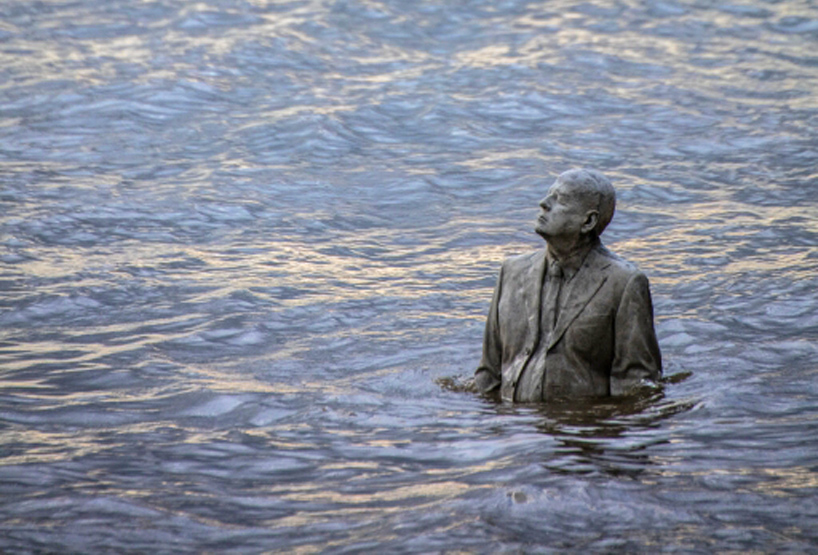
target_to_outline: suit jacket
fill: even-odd
[[[543,394],[545,398],[564,397],[621,395],[645,379],[655,380],[661,376],[661,356],[653,325],[653,312],[648,280],[635,266],[614,254],[598,243],[588,254],[577,273],[562,289],[558,319],[547,345]],[[485,329],[482,358],[475,374],[475,383],[485,393],[499,388],[503,399],[513,401],[519,378],[544,335],[540,328],[541,299],[546,266],[546,248],[532,253],[510,258],[504,261],[493,296]]]

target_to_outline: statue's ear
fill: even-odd
[[[597,210],[587,211],[586,218],[581,228],[581,232],[584,234],[588,234],[595,230],[599,221],[599,214]]]

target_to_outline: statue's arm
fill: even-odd
[[[615,334],[614,357],[610,381],[611,395],[622,395],[645,380],[656,381],[661,377],[662,369],[661,355],[656,337],[653,320],[653,310],[648,279],[643,273],[637,272],[630,279],[624,290],[617,312],[615,322]]]
[[[501,384],[502,344],[499,323],[499,303],[502,291],[503,270],[501,269],[495,288],[485,326],[482,356],[480,363],[475,373],[475,384],[480,391],[486,393],[496,390]]]

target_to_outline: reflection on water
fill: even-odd
[[[560,453],[565,460],[549,461],[545,466],[552,471],[589,473],[602,472],[617,476],[627,476],[634,477],[655,464],[649,452],[652,446],[669,442],[668,432],[660,427],[661,421],[695,407],[695,401],[667,401],[662,390],[651,393],[647,392],[630,398],[580,403],[566,401],[538,409],[544,420],[537,424],[537,429],[558,439],[561,445]]]
[[[818,356],[818,214],[816,210],[818,102],[815,55],[818,9],[808,0],[720,5],[682,0],[602,2],[438,2],[299,0],[286,3],[243,0],[30,2],[9,0],[0,5],[0,523],[5,551],[224,551],[635,551],[811,551],[818,542],[814,528],[818,432],[815,379]],[[651,280],[667,383],[632,399],[512,407],[479,396],[468,390],[491,292],[502,257],[540,246],[531,229],[540,197],[556,175],[572,166],[598,167],[617,185],[619,210],[604,238],[609,247],[639,264]]]
[[[636,476],[654,465],[649,447],[669,442],[667,431],[661,427],[662,421],[695,408],[697,404],[694,400],[666,399],[664,386],[648,386],[626,398],[554,399],[546,405],[533,404],[511,405],[490,394],[484,395],[485,399],[494,404],[499,415],[532,417],[531,426],[555,441],[553,450],[543,453],[542,466],[550,471],[568,474],[583,474],[602,473],[614,476]],[[462,383],[445,377],[437,382],[447,390],[476,393],[472,379]],[[691,373],[679,373],[665,379],[664,383],[681,383]]]

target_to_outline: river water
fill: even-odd
[[[0,10],[0,551],[538,552],[564,549],[603,552],[818,551],[818,25],[818,6],[812,0],[719,2],[707,0],[532,1],[514,0],[4,0]],[[603,238],[609,247],[638,264],[651,280],[666,377],[663,389],[634,399],[532,408],[498,404],[469,392],[466,384],[479,359],[484,319],[502,258],[542,246],[532,230],[539,200],[558,173],[575,166],[596,167],[611,178],[618,190],[618,212]]]

